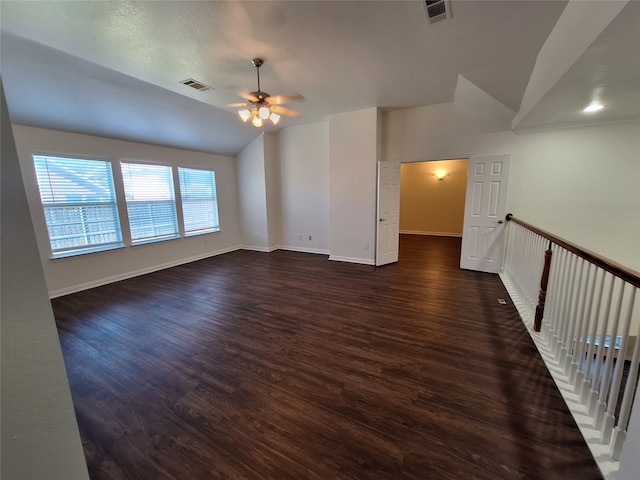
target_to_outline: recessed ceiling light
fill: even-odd
[[[590,105],[586,107],[583,111],[585,113],[591,113],[596,112],[604,108],[604,106],[602,104],[598,103],[591,103]]]

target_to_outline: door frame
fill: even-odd
[[[412,163],[419,163],[439,161],[464,160],[469,161],[472,157],[491,156],[500,156],[505,155],[512,159],[514,154],[509,153],[505,153],[497,155],[470,153],[463,153],[458,155],[445,155],[434,157],[429,157],[408,161],[400,160],[399,164]],[[504,251],[505,245],[503,244],[500,261],[501,265],[504,258]],[[465,232],[463,227],[462,237],[459,237],[464,241]],[[467,167],[467,176],[469,175],[470,161]],[[466,217],[467,211],[467,206],[465,200],[465,210],[464,214]],[[402,183],[400,183],[400,187],[398,195],[400,195],[402,187]],[[465,190],[465,197],[468,193],[468,184]],[[507,194],[508,196],[508,189]]]

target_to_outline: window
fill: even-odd
[[[219,226],[215,178],[215,172],[208,170],[193,169],[178,167],[185,235],[187,236],[219,231]]]
[[[121,176],[114,178],[113,172],[115,165],[108,161],[38,155],[33,155],[34,162],[53,258],[65,257],[157,241],[220,231],[214,170],[141,163],[120,163]],[[126,204],[130,230],[122,233],[118,205],[123,213]],[[181,205],[182,215],[177,215],[177,205]]]
[[[34,155],[34,163],[49,236],[52,254],[54,258],[104,250],[123,246],[122,237],[119,220],[111,164],[105,161],[54,157]]]
[[[121,165],[132,243],[136,244],[159,240],[178,238],[178,228],[171,166],[123,163]]]

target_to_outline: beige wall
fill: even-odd
[[[455,160],[408,163],[402,164],[401,169],[400,228],[401,233],[408,233],[455,236],[462,236],[468,163],[466,159]],[[439,181],[434,174],[445,171],[446,177]]]

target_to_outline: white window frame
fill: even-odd
[[[174,166],[162,164],[126,161],[121,161],[120,165],[129,225],[131,246],[180,238],[180,225],[178,221],[176,199],[176,187],[174,179]],[[156,176],[155,182],[146,183],[135,180],[131,177],[132,173],[141,173],[134,171],[144,167],[159,172],[163,171],[168,183],[163,185],[161,176]],[[133,209],[147,206],[150,223],[142,227],[132,224],[136,219],[131,217]],[[158,207],[168,208],[171,212],[167,215],[155,215],[153,211],[158,212]],[[137,231],[143,228],[147,228],[150,235],[138,236]],[[163,193],[158,192],[164,189]],[[154,188],[156,194],[154,198]]]
[[[200,235],[220,231],[220,226],[217,196],[217,189],[215,175],[215,171],[211,169],[178,166],[177,169],[182,217],[183,232],[185,237]],[[188,172],[196,172],[210,175],[210,181],[202,182],[198,188],[198,184],[186,183]],[[191,220],[192,216],[199,213],[205,217],[200,222],[199,228],[188,228],[189,224],[198,223]]]
[[[124,247],[114,180],[113,164],[108,160],[61,155],[36,154],[32,155],[36,179],[48,235],[51,258],[61,258],[115,249]],[[86,175],[99,172],[99,170],[72,170],[83,162],[104,168],[105,175],[92,178]],[[65,238],[76,245],[61,247],[55,245],[63,242]],[[103,197],[99,199],[91,200],[91,197]]]

